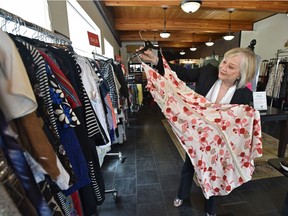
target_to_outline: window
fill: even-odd
[[[1,2],[0,0],[0,8],[4,9],[4,10],[17,16],[18,16],[26,21],[30,22],[44,28],[48,30],[51,30],[51,23],[49,15],[49,11],[48,7],[47,0],[29,0],[25,1],[21,0],[12,0],[6,1],[2,0]],[[21,33],[25,32],[25,36],[30,37],[37,37],[36,33],[33,30],[25,28],[24,26],[20,26],[16,24],[18,23],[6,21],[1,17],[0,16],[0,21],[2,29],[5,31],[12,33],[14,32],[17,33],[17,31],[21,31]]]
[[[76,0],[68,0],[67,5],[67,9],[69,25],[70,40],[72,41],[72,46],[76,53],[80,55],[85,56],[92,58],[92,52],[97,52],[95,53],[101,54],[101,48],[93,46],[92,47],[89,43],[87,31],[91,32],[98,35],[100,41],[100,30],[97,26],[89,16],[77,2]]]

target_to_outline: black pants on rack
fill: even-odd
[[[182,168],[181,175],[180,185],[178,191],[178,198],[181,199],[188,199],[190,195],[190,191],[192,186],[193,180],[193,178],[195,170],[188,155],[186,153],[186,158]],[[211,215],[216,214],[216,198],[217,197],[213,196],[208,199],[205,199],[205,212],[211,214]]]

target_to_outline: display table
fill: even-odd
[[[261,122],[278,121],[279,121],[280,125],[280,132],[278,148],[278,152],[277,156],[281,158],[285,156],[285,153],[288,142],[288,111],[281,110],[273,107],[268,107],[268,109],[264,111],[260,111],[261,118]]]

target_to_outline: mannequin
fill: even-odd
[[[211,55],[212,56],[206,59],[205,60],[203,66],[208,65],[206,64],[211,64],[217,67],[219,66],[219,60],[218,62],[215,58],[215,53],[216,52],[212,51]]]

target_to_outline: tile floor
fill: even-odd
[[[103,204],[97,208],[99,216],[204,216],[204,198],[199,187],[194,184],[191,193],[190,201],[185,203],[180,208],[175,208],[172,203],[177,191],[180,178],[180,173],[183,162],[177,150],[161,122],[163,116],[156,104],[152,103],[145,105],[136,113],[129,114],[129,124],[126,129],[127,139],[124,144],[118,144],[113,146],[112,152],[122,152],[123,158],[122,163],[117,156],[106,156],[102,168],[106,189],[112,189],[115,187],[118,191],[118,197],[115,201],[113,194],[106,194],[106,198]],[[230,195],[222,197],[218,197],[218,215],[232,216],[282,216],[282,211],[285,197],[288,190],[288,177],[278,177],[274,178],[251,181],[234,190]],[[269,124],[263,130],[271,131],[276,137],[278,130],[273,125]]]

